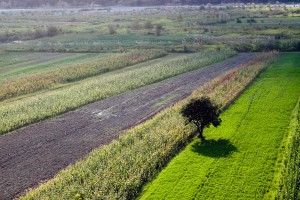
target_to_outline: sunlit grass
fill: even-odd
[[[274,174],[278,167],[285,167],[275,165],[278,155],[281,143],[283,138],[287,134],[292,112],[298,100],[300,92],[300,78],[299,58],[298,54],[286,54],[279,59],[266,70],[227,111],[224,112],[221,117],[223,121],[221,126],[217,128],[212,128],[205,130],[204,134],[207,138],[206,142],[196,139],[190,144],[176,157],[171,162],[158,176],[154,181],[146,186],[140,199],[243,199],[263,199],[268,192],[273,180]]]

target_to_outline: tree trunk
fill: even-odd
[[[197,127],[199,135],[198,136],[199,138],[204,140],[205,139],[203,135],[203,128],[200,123],[199,125],[198,123]]]

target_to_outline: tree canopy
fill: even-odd
[[[181,111],[182,115],[186,118],[189,123],[194,123],[197,127],[198,132],[200,138],[204,139],[203,133],[203,129],[210,126],[211,124],[216,127],[220,125],[221,124],[221,120],[219,117],[221,110],[220,112],[219,106],[215,105],[208,97],[202,97],[198,99],[192,99],[188,104],[183,107]]]

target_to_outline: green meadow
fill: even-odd
[[[204,133],[206,140],[202,141],[196,139],[191,143],[177,156],[168,165],[153,181],[144,187],[142,194],[138,199],[265,199],[274,199],[274,195],[272,186],[274,186],[274,176],[278,176],[278,171],[282,170],[283,165],[276,164],[281,157],[294,153],[287,151],[284,153],[280,153],[279,148],[289,132],[289,128],[292,112],[296,105],[300,95],[300,58],[298,53],[292,54],[285,54],[267,68],[232,106],[222,114],[222,125],[218,128],[214,128],[206,129]],[[293,185],[299,184],[299,176]],[[288,149],[293,152],[296,149]]]

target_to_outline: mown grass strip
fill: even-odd
[[[234,54],[233,52],[230,51],[226,52],[215,52],[217,53],[206,52],[187,55],[178,57],[166,62],[157,63],[153,65],[140,68],[135,68],[132,70],[121,71],[120,73],[114,73],[107,75],[98,76],[90,80],[84,81],[80,84],[78,84],[55,91],[51,91],[47,93],[40,94],[32,97],[11,102],[4,105],[0,106],[0,118],[2,119],[0,122],[0,134],[4,134],[10,131],[28,124],[36,122],[65,112],[86,104],[113,96],[121,93],[130,90],[146,85],[154,83],[173,76],[204,67],[208,65],[225,59]]]
[[[265,195],[265,199],[299,199],[298,192],[300,188],[300,127],[300,98],[293,112],[292,117],[289,128],[288,133],[284,139],[280,147],[280,151],[278,155],[278,159],[276,164],[277,170],[274,177],[273,182],[270,188],[270,191]]]
[[[108,57],[85,63],[77,64],[63,68],[60,68],[49,71],[18,78],[1,82],[0,93],[0,100],[19,95],[26,94],[37,91],[41,89],[48,88],[56,84],[65,83],[74,81],[97,75],[105,73],[111,71],[119,69],[145,61],[156,58],[166,55],[163,51],[159,50],[150,50],[148,51],[136,51],[119,55],[108,56]]]
[[[204,133],[208,139],[204,141],[196,139],[190,144],[176,157],[170,163],[157,177],[154,181],[145,187],[142,194],[139,199],[263,199],[271,186],[275,171],[277,166],[275,165],[282,140],[287,132],[289,126],[291,114],[298,100],[300,92],[300,71],[299,58],[298,54],[288,54],[281,57],[264,72],[227,111],[222,114],[223,123],[220,127],[207,129]]]
[[[92,152],[88,157],[63,171],[58,174],[54,179],[27,193],[27,195],[19,199],[118,199],[133,199],[137,197],[143,185],[154,177],[178,151],[188,143],[194,134],[194,127],[185,125],[185,121],[180,114],[180,109],[188,100],[184,100],[173,107],[165,110],[147,122],[143,124],[125,132],[120,136],[119,140]],[[218,84],[226,94],[228,92],[238,94],[254,79],[261,69],[265,67],[267,62],[275,56],[274,54],[264,54],[256,59],[257,61],[230,71],[213,82],[216,89]],[[227,86],[223,87],[222,82],[229,77]],[[244,70],[248,70],[247,76],[242,76]],[[213,93],[218,97],[218,93]]]

